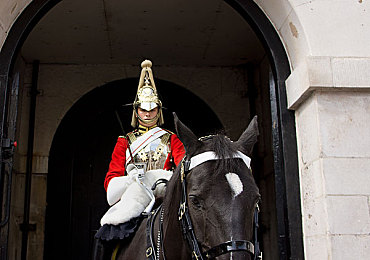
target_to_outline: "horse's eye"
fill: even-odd
[[[197,208],[199,209],[202,208],[202,205],[199,199],[197,199],[199,198],[193,195],[189,195],[189,199],[192,205]]]

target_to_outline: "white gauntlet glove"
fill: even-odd
[[[111,179],[107,188],[107,201],[110,206],[114,204],[119,201],[122,195],[130,184],[133,183],[133,179],[128,176],[119,176],[121,177],[116,177]]]
[[[113,178],[108,185],[107,194],[108,203],[111,205],[115,203],[106,213],[101,220],[101,225],[108,224],[117,225],[125,222],[135,217],[137,217],[143,212],[150,212],[155,202],[155,196],[160,197],[164,195],[165,189],[165,185],[163,184],[159,185],[153,193],[150,188],[159,179],[163,178],[168,180],[172,177],[172,172],[161,170],[152,170],[145,173],[145,178],[139,179],[139,170],[134,166],[127,165],[127,176],[117,177]]]
[[[172,171],[168,171],[160,169],[156,170],[153,170],[147,171],[145,175],[144,182],[147,186],[147,187],[151,188],[156,181],[160,179],[164,179],[169,180],[171,177],[173,173]],[[165,184],[161,184],[157,186],[153,193],[154,193],[155,198],[163,198],[165,193],[166,187],[166,185]]]
[[[143,171],[138,169],[134,164],[130,164],[128,165],[127,165],[126,169],[127,175],[131,177],[133,179],[139,178],[140,181],[144,176],[144,172]]]
[[[101,219],[101,225],[108,224],[116,225],[127,222],[131,219],[139,216],[148,206],[148,213],[151,209],[151,201],[154,201],[154,196],[151,191],[144,186],[141,182],[132,179],[134,176],[137,177],[137,175],[132,176],[123,176],[130,180],[130,185],[126,187],[126,189],[118,200],[118,202],[109,209]],[[120,178],[119,176],[115,178]]]
[[[125,176],[116,177],[111,179],[107,188],[107,201],[110,206],[111,206],[119,201],[121,197],[126,190],[129,185],[134,182],[138,177],[139,181],[143,176],[134,164],[128,164],[126,168],[127,175]]]

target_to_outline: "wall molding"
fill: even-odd
[[[310,56],[296,68],[286,80],[286,88],[288,100],[288,109],[296,110],[301,104],[310,97],[313,92],[325,90],[326,91],[370,91],[370,57],[332,57]]]

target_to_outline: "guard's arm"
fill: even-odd
[[[170,170],[172,168],[171,161],[172,160],[175,165],[177,167],[185,155],[185,149],[182,142],[179,139],[176,135],[177,134],[172,134],[171,137],[170,141],[171,151],[165,163],[164,169]]]
[[[127,147],[128,143],[127,139],[123,137],[119,137],[116,144],[113,152],[111,161],[109,165],[109,169],[106,175],[104,182],[104,187],[106,191],[111,180],[113,178],[126,175],[125,174],[126,152]]]

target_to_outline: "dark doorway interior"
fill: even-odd
[[[100,227],[99,220],[108,208],[103,187],[103,182],[117,137],[123,134],[114,111],[119,113],[125,131],[131,131],[130,123],[132,114],[131,106],[124,107],[121,105],[133,102],[137,87],[138,79],[127,79],[109,83],[90,92],[80,99],[69,111],[63,119],[55,135],[50,152],[48,180],[45,245],[44,259],[91,259],[94,232]],[[220,121],[210,108],[201,100],[190,92],[169,82],[157,80],[156,82],[159,93],[162,94],[161,100],[166,107],[165,114],[165,128],[174,131],[172,112],[176,112],[181,120],[189,126],[199,136],[209,134],[222,127]]]

